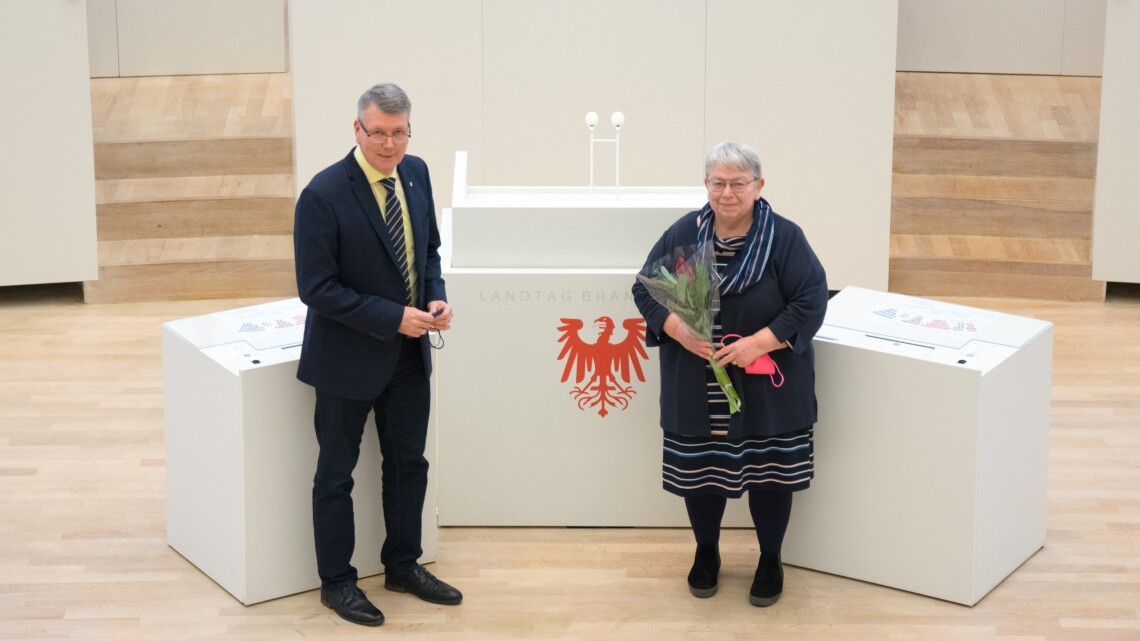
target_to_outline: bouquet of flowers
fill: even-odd
[[[678,316],[697,337],[711,343],[713,318],[719,307],[719,277],[716,271],[714,246],[711,241],[674,251],[651,265],[636,277],[642,283],[655,301]],[[728,399],[730,415],[741,409],[741,400],[723,367],[718,364],[715,358],[710,358],[709,363],[720,386]]]

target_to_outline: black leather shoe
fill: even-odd
[[[337,615],[348,621],[362,625],[371,626],[378,626],[384,623],[384,614],[372,604],[366,597],[364,591],[354,584],[347,584],[337,587],[328,588],[322,587],[321,592],[321,603],[335,611]]]
[[[711,544],[698,544],[692,568],[688,576],[688,583],[691,594],[699,598],[705,598],[713,596],[718,591],[718,575],[721,563],[718,546],[715,542]]]
[[[783,572],[779,554],[762,554],[750,592],[749,600],[752,605],[760,607],[768,607],[777,602],[781,595],[783,586]]]
[[[429,572],[422,565],[416,564],[403,571],[385,570],[385,588],[397,592],[408,592],[427,602],[445,605],[452,605],[459,604],[462,600],[462,593],[452,586],[440,580]]]

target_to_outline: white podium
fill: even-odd
[[[826,322],[815,339],[819,419],[815,432],[816,476],[810,489],[797,495],[783,557],[789,563],[970,605],[977,602],[1044,544],[1052,347],[1052,326],[1049,322],[849,286],[830,301]]]
[[[706,202],[703,188],[564,188],[472,187],[466,184],[466,153],[457,153],[453,208],[443,211],[444,276],[455,319],[436,360],[433,416],[439,433],[440,525],[517,526],[688,526],[683,500],[661,489],[661,434],[658,405],[659,371],[656,348],[637,358],[642,374],[602,376],[596,367],[582,382],[561,381],[568,360],[560,358],[563,319],[579,319],[583,326],[576,334],[585,342],[608,351],[627,338],[626,320],[640,318],[629,289],[651,246],[672,222]],[[725,519],[726,526],[751,526],[746,506],[734,501]],[[596,319],[611,318],[613,334],[601,339]]]
[[[163,329],[168,544],[245,605],[320,587],[313,543],[311,488],[318,453],[313,424],[315,391],[295,378],[307,309],[297,298],[165,323]],[[374,428],[365,430],[353,493],[358,544],[352,561],[362,577],[382,572],[378,554],[385,535],[380,501],[379,448]],[[423,528],[424,563],[436,559],[438,535],[434,510],[437,482],[430,479]],[[429,434],[428,459],[433,459],[434,436]]]

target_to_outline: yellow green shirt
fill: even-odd
[[[403,187],[398,175],[398,170],[394,170],[390,177],[396,178],[396,195],[401,207],[409,277],[409,284],[412,294],[412,307],[416,306],[415,296],[417,279],[414,261],[414,243],[409,213]],[[380,181],[389,177],[380,172],[367,162],[358,146],[354,150],[354,157],[364,173],[369,183],[379,208],[383,216],[386,195],[385,191]]]

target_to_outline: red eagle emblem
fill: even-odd
[[[578,333],[584,326],[583,320],[562,318],[558,330],[561,334],[558,343],[564,343],[557,360],[567,359],[561,380],[566,383],[573,370],[575,386],[571,392],[581,410],[597,407],[599,416],[605,417],[608,413],[607,406],[625,409],[636,392],[630,384],[633,373],[641,383],[645,381],[640,361],[648,358],[645,346],[646,324],[643,318],[632,318],[624,320],[622,324],[627,336],[619,343],[610,343],[615,327],[613,320],[607,316],[602,316],[593,321],[600,329],[596,342],[591,344],[583,340]],[[590,374],[589,380],[583,385],[586,375]]]

